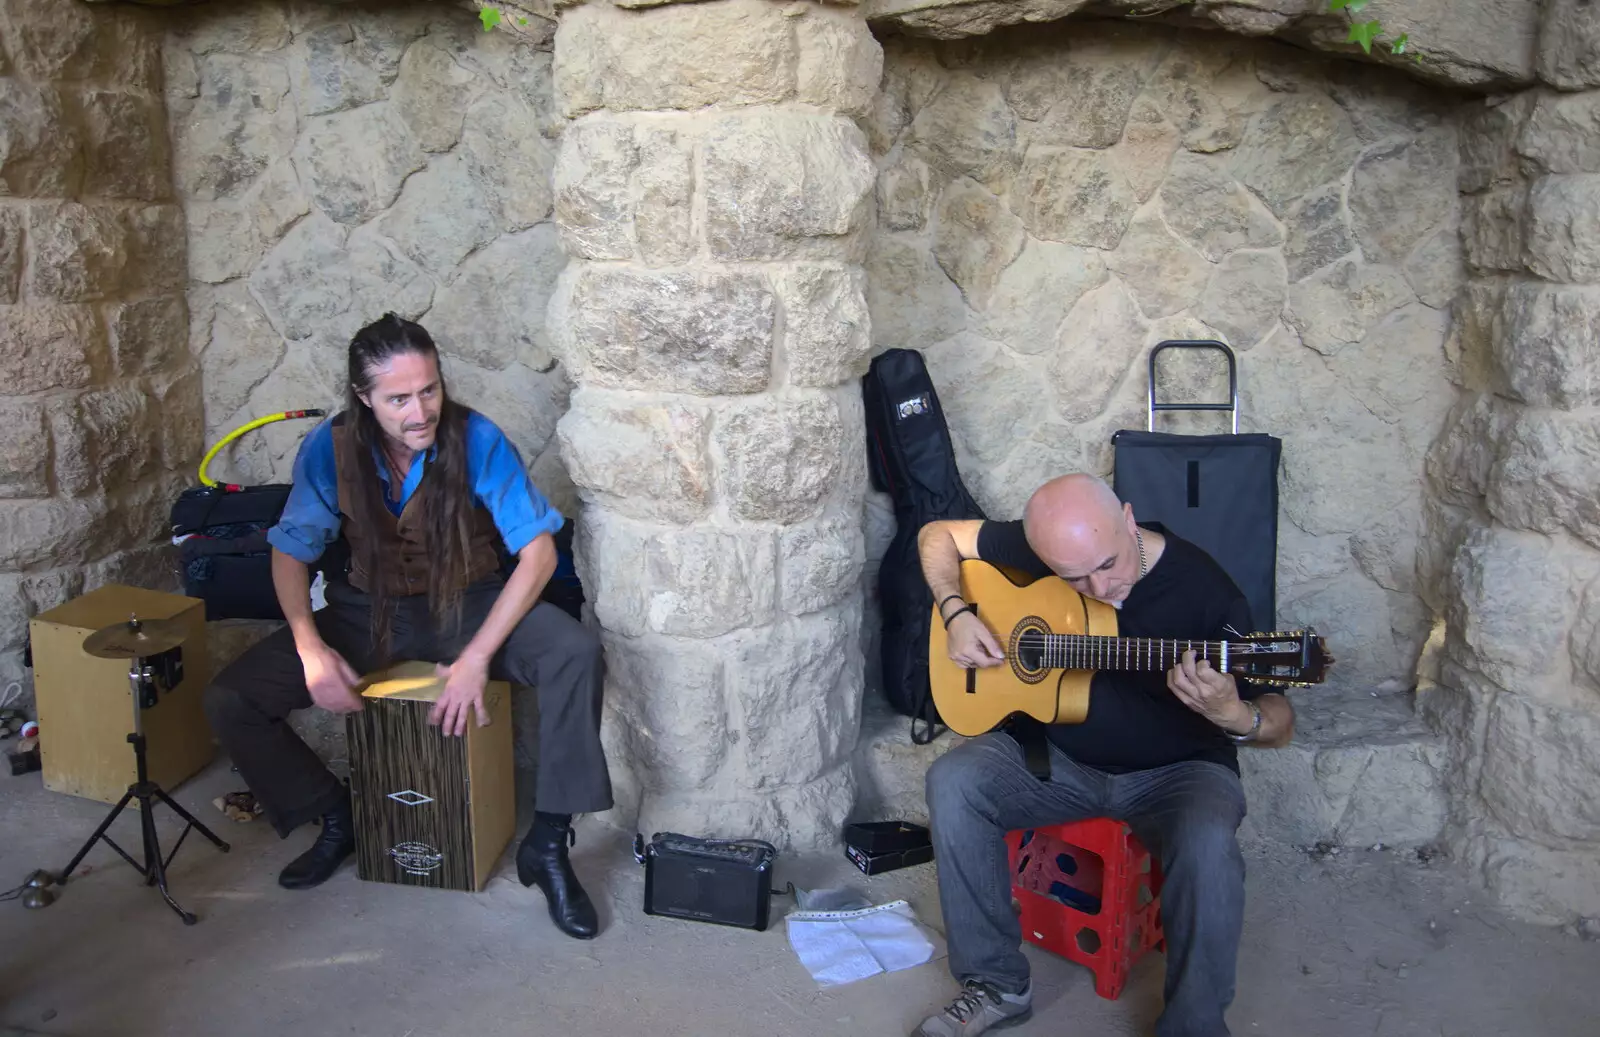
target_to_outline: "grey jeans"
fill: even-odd
[[[600,812],[612,807],[612,788],[600,737],[603,669],[601,643],[595,634],[553,604],[540,601],[524,616],[491,662],[489,677],[536,689],[539,724],[536,789],[536,809],[563,814]],[[214,732],[280,837],[331,810],[345,794],[344,787],[286,721],[292,711],[313,706],[291,632],[286,626],[251,648],[221,672],[204,694],[205,709]],[[424,595],[402,598],[395,602],[388,659],[452,662],[485,620],[504,583],[494,576],[464,591],[460,629],[435,631]],[[370,636],[368,596],[340,580],[328,585],[327,606],[313,615],[320,635],[361,674],[381,667]]]
[[[1020,948],[1021,924],[1011,905],[1011,881],[1004,836],[1009,831],[1096,817],[1123,819],[1162,864],[1161,914],[1167,946],[1164,1010],[1155,1027],[1159,1037],[1227,1037],[1224,1013],[1234,997],[1236,964],[1243,919],[1245,867],[1235,833],[1246,812],[1240,777],[1223,764],[1193,761],[1116,776],[1083,766],[1051,746],[1052,780],[1043,783],[1028,771],[1019,744],[1006,734],[992,733],[968,741],[948,751],[928,770],[926,787],[951,970],[958,980],[981,979],[1008,993],[1018,993],[1029,983],[1029,965]]]

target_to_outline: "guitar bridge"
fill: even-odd
[[[970,695],[975,695],[977,691],[976,683],[977,677],[977,667],[972,667],[967,669],[966,674],[966,693]],[[970,608],[973,615],[977,618],[979,609],[977,602],[969,602]]]

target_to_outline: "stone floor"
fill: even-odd
[[[598,895],[606,931],[594,943],[576,944],[551,930],[540,896],[517,885],[505,863],[482,895],[435,892],[361,883],[348,868],[319,891],[289,894],[273,885],[275,871],[301,848],[310,833],[280,842],[262,824],[218,824],[235,849],[223,856],[202,842],[186,842],[171,870],[175,892],[203,918],[186,929],[109,849],[98,848],[59,902],[42,912],[0,902],[0,1028],[74,1037],[223,1034],[233,1037],[352,1034],[392,1037],[601,1034],[660,1037],[902,1035],[952,989],[943,961],[825,991],[812,982],[787,945],[782,924],[760,934],[643,916],[642,873],[627,851],[627,837],[590,821],[583,823],[575,857]],[[1600,1010],[1600,944],[1511,922],[1467,894],[1447,860],[1420,863],[1414,854],[1349,850],[1319,859],[1258,843],[1250,848],[1250,902],[1232,1025],[1235,1035],[1418,1037],[1592,1037]],[[1160,1004],[1161,958],[1145,958],[1117,1003],[1096,998],[1088,971],[1032,948],[1040,1015],[1016,1034],[1147,1035]],[[8,886],[39,866],[60,868],[105,812],[104,806],[44,792],[37,774],[0,780],[0,875]],[[935,928],[940,922],[931,865],[867,879],[838,859],[782,861],[778,880],[809,888],[852,883],[878,901],[902,896]],[[236,784],[223,764],[178,790],[179,799],[211,821],[210,799]]]

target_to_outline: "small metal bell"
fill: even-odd
[[[53,890],[43,887],[28,887],[20,898],[25,909],[39,909],[49,906],[58,898]]]
[[[28,909],[36,909],[48,906],[57,900],[57,893],[50,888],[57,884],[56,876],[46,870],[40,869],[34,871],[25,882],[25,888],[21,896],[23,906]]]

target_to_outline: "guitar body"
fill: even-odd
[[[1025,713],[1045,723],[1082,723],[1088,715],[1092,670],[1029,668],[1014,647],[1019,636],[1030,633],[1117,636],[1117,611],[1110,606],[1080,594],[1056,576],[1033,580],[981,561],[969,560],[961,564],[960,590],[965,601],[976,606],[978,616],[993,633],[1008,657],[1001,665],[967,670],[950,660],[946,632],[936,606],[929,637],[929,673],[932,697],[943,723],[958,734],[971,737],[992,730],[1015,713]]]

